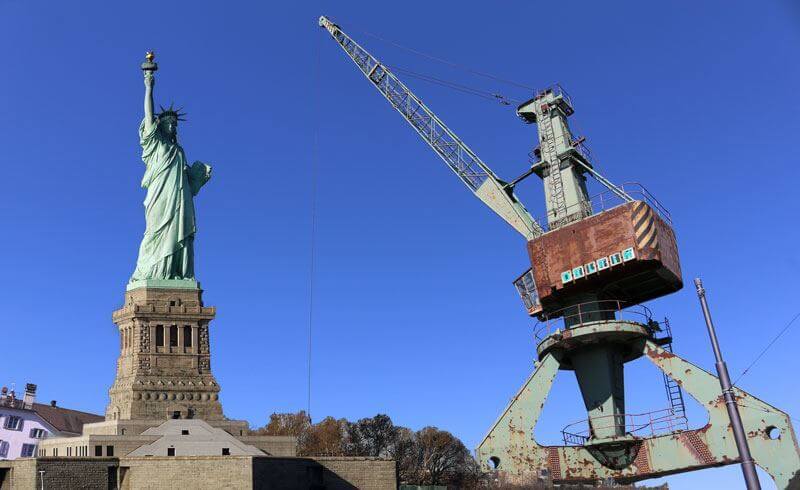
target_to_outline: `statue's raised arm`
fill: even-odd
[[[153,52],[151,51],[146,53],[146,59],[144,63],[142,63],[141,68],[144,74],[145,93],[144,106],[144,112],[145,130],[150,131],[155,121],[154,114],[153,89],[155,82],[154,72],[158,69],[157,64],[153,61],[155,56]]]

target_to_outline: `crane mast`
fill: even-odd
[[[409,89],[383,64],[323,15],[319,20],[319,25],[327,30],[367,78],[390,103],[431,147],[468,188],[482,201],[528,240],[541,236],[545,232],[513,193],[513,187],[498,178],[490,168]]]

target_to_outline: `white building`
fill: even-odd
[[[5,386],[0,391],[0,460],[10,460],[22,457],[35,457],[38,443],[43,439],[49,437],[68,437],[81,435],[83,424],[104,421],[102,416],[62,408],[57,406],[55,400],[48,405],[35,403],[36,385],[28,383],[23,398],[19,399],[13,390],[9,391]]]

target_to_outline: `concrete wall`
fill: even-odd
[[[0,482],[0,490],[39,490],[41,486],[41,478],[44,478],[44,487],[48,489],[93,490],[113,488],[116,477],[117,460],[112,458],[101,459],[77,458],[25,458],[0,464],[0,476],[6,475]]]
[[[125,490],[162,490],[168,488],[199,489],[246,489],[252,486],[252,465],[250,456],[217,456],[155,457],[123,458],[120,462],[120,489]]]
[[[246,444],[254,446],[265,452],[270,456],[283,457],[295,457],[297,452],[297,438],[293,436],[268,436],[246,435],[244,436],[236,436],[239,440]]]
[[[2,490],[37,490],[37,486],[36,459],[25,458],[13,461],[0,461],[0,470],[5,470],[5,477],[2,485]]]
[[[326,490],[334,490],[356,488],[364,490],[368,489],[375,490],[393,490],[397,488],[397,470],[395,461],[375,458],[341,457],[320,457],[313,459],[326,468],[325,479]]]
[[[235,456],[205,456],[169,457],[156,456],[152,457],[108,458],[42,458],[0,462],[0,490],[40,490],[39,471],[44,470],[45,489],[78,489],[95,490],[116,489],[118,474],[120,489],[125,490],[161,490],[167,488],[201,490],[233,489],[278,490],[290,489],[361,490],[393,490],[397,488],[395,462],[371,458],[294,458]]]
[[[41,471],[45,472],[43,476],[45,489],[51,489],[60,488],[74,490],[93,490],[114,488],[116,484],[117,467],[118,461],[113,458],[106,458],[102,459],[94,458],[42,458],[37,460],[37,474]],[[13,490],[19,490],[15,486]]]
[[[121,490],[153,490],[167,488],[218,489],[246,489],[263,490],[324,488],[328,490],[396,490],[396,462],[369,458],[321,458],[317,460],[302,458],[215,456],[122,458],[120,462]]]
[[[285,458],[259,457],[253,459],[251,488],[255,490],[300,489],[321,489],[324,481],[324,469],[313,460],[302,458]],[[350,489],[356,488],[351,486]]]
[[[269,458],[259,457],[253,459],[253,490],[286,489],[290,488],[305,489],[345,490],[396,490],[397,486],[395,462],[373,458],[333,457],[319,458]]]

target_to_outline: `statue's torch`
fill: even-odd
[[[147,74],[151,74],[158,70],[158,65],[154,62],[155,54],[153,51],[148,51],[145,56],[145,61],[141,65],[141,69]]]

